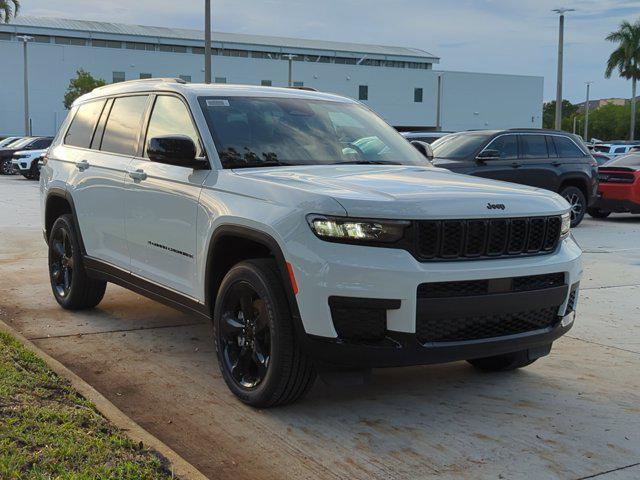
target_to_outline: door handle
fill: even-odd
[[[521,168],[521,164],[520,164],[516,162],[514,162],[513,164],[512,162],[512,167],[515,168]]]
[[[561,162],[555,161],[556,162],[552,162],[552,166],[557,167],[561,166],[562,165]]]
[[[144,180],[147,178],[147,174],[142,169],[138,169],[134,171],[131,171],[128,173],[129,177],[135,180],[140,181]]]
[[[76,167],[80,172],[84,171],[90,167],[90,165],[87,160],[82,160],[81,162],[77,163],[76,162]]]

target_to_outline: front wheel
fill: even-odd
[[[598,208],[588,208],[587,213],[592,217],[598,219],[603,219],[608,217],[611,213],[612,212],[602,210]]]
[[[563,189],[560,194],[569,204],[571,208],[570,210],[571,220],[571,227],[574,228],[580,224],[584,217],[587,205],[586,198],[583,192],[577,187],[570,186]]]
[[[11,161],[11,159],[5,159],[0,161],[0,174],[5,175],[12,175],[15,173],[13,165]]]
[[[270,259],[253,259],[241,262],[232,268],[223,279],[216,298],[214,313],[214,335],[218,361],[224,380],[232,392],[243,402],[254,407],[270,407],[294,402],[303,396],[314,383],[316,372],[309,358],[301,351],[294,334],[293,321],[283,286],[275,262]]]

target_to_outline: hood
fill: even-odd
[[[328,165],[320,166],[278,167],[234,170],[237,175],[330,196],[342,205],[349,216],[396,219],[509,217],[559,214],[568,210],[569,206],[563,198],[552,192],[520,185],[453,173],[445,169],[410,166],[351,165]]]

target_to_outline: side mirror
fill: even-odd
[[[490,149],[486,149],[481,152],[476,156],[476,160],[483,162],[487,160],[499,160],[500,158],[500,153],[498,150]]]
[[[431,145],[427,143],[422,141],[415,140],[410,142],[425,158],[431,162],[434,157],[433,151]]]
[[[155,162],[200,170],[209,168],[209,164],[206,158],[200,158],[196,157],[196,147],[191,138],[183,135],[170,135],[166,136],[153,137],[149,141],[147,147],[147,152],[149,159]]]

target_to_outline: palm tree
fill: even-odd
[[[640,19],[632,24],[627,21],[623,21],[620,25],[618,30],[609,34],[605,40],[618,44],[618,47],[613,52],[608,60],[605,74],[606,78],[610,78],[613,71],[617,69],[621,77],[632,81],[631,116],[631,126],[630,139],[634,140],[635,133],[636,113],[636,94],[637,82],[640,78]]]
[[[16,16],[19,10],[20,6],[20,0],[0,0],[0,22],[8,23],[11,19],[11,18]]]

